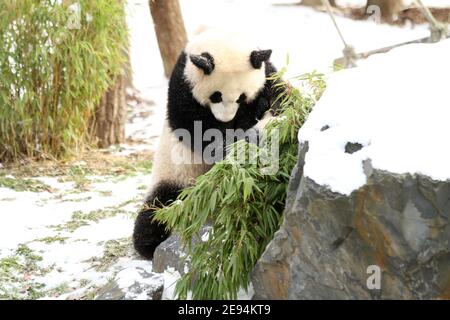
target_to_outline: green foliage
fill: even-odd
[[[19,160],[26,157],[33,158],[63,157],[79,153],[90,141],[90,120],[102,95],[122,70],[127,39],[123,1],[97,0],[58,1],[54,0],[7,0],[0,3],[0,161]],[[74,24],[76,16],[69,8],[69,3],[78,3],[80,7],[79,24]]]
[[[94,210],[87,213],[79,210],[74,212],[73,213],[70,220],[61,225],[55,225],[51,227],[58,231],[67,231],[72,232],[81,227],[88,225],[93,222],[97,222],[103,219],[112,217],[116,216],[121,213],[126,213],[125,207],[135,201],[135,199],[131,199],[123,202],[115,206],[111,206],[100,209]]]
[[[130,238],[121,238],[123,239],[109,240],[104,243],[104,255],[100,258],[95,258],[96,262],[98,263],[96,267],[96,271],[104,272],[108,270],[119,258],[126,256],[130,248]]]
[[[12,255],[0,258],[0,300],[5,299],[35,299],[40,298],[45,295],[41,292],[43,285],[34,283],[31,277],[25,277],[24,275],[31,275],[41,276],[49,272],[51,270],[38,267],[38,262],[42,261],[42,257],[33,252],[30,248],[22,244],[17,249]]]
[[[266,166],[262,161],[239,163],[236,159],[249,150],[256,150],[263,154],[271,151],[263,146],[257,147],[242,140],[232,146],[234,152],[218,163],[207,173],[197,179],[195,185],[183,191],[176,202],[157,211],[156,218],[166,223],[169,228],[179,233],[188,251],[190,270],[178,281],[176,289],[179,298],[184,299],[191,290],[193,299],[235,299],[240,288],[246,289],[249,283],[251,270],[280,225],[290,174],[296,162],[298,145],[297,132],[326,86],[322,75],[314,73],[299,77],[306,83],[302,89],[288,86],[287,95],[279,97],[281,104],[281,112],[278,119],[269,123],[265,132],[268,138],[276,129],[279,134],[279,152],[278,169],[275,174],[263,174]],[[213,224],[207,241],[199,240],[194,246],[192,240],[200,237],[199,231],[207,221]],[[275,77],[281,77],[284,71]]]
[[[16,191],[25,191],[38,192],[49,191],[52,189],[47,185],[38,180],[34,179],[29,179],[9,177],[5,177],[0,174],[0,187],[9,188]]]

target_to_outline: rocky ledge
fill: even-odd
[[[327,88],[299,133],[299,158],[290,183],[284,221],[255,267],[252,278],[256,298],[269,299],[450,299],[450,151],[449,146],[450,129],[448,125],[450,92],[444,89],[445,80],[434,77],[443,68],[450,69],[450,39],[439,43],[406,46],[381,55],[373,56],[357,68],[336,72],[327,82]]]
[[[309,144],[303,144],[300,149],[299,159],[290,183],[284,222],[254,269],[252,280],[256,299],[446,299],[450,299],[450,181],[438,182],[421,175],[397,174],[373,169],[369,160],[363,164],[368,183],[348,196],[330,191],[327,187],[321,186],[303,175],[305,155]],[[380,278],[376,279],[378,269]]]

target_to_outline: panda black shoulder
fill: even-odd
[[[241,105],[236,116],[236,127],[246,130],[253,127],[258,121],[262,119],[265,113],[270,109],[273,116],[275,114],[278,107],[276,99],[279,94],[283,91],[283,86],[277,89],[275,85],[275,80],[268,79],[278,71],[270,61],[265,61],[265,72],[266,80],[261,90],[251,103]]]
[[[275,80],[269,79],[278,72],[275,66],[268,60],[266,63],[265,73],[267,78],[263,91],[264,91],[264,95],[268,97],[270,102],[270,108],[272,115],[276,115],[279,111],[280,107],[280,101],[279,96],[286,94],[286,83],[282,80]],[[283,82],[283,85],[279,85],[280,82]]]

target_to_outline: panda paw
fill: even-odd
[[[270,122],[275,118],[273,116],[269,111],[262,119],[258,121],[258,122],[254,127],[254,129],[256,129],[259,135],[262,135],[264,131],[264,129],[268,124]]]
[[[157,246],[169,237],[170,233],[166,230],[166,226],[157,221],[153,219],[155,213],[154,209],[148,209],[148,210],[140,212],[136,220],[133,235],[133,240],[134,246],[137,252],[143,257],[147,259],[152,259]]]

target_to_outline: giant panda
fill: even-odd
[[[175,200],[183,188],[193,184],[196,178],[210,169],[213,164],[204,160],[202,151],[208,146],[204,141],[200,141],[200,148],[196,148],[198,141],[193,141],[200,135],[195,136],[195,123],[201,123],[201,136],[207,129],[214,129],[224,133],[228,129],[238,129],[247,130],[251,128],[261,129],[272,117],[276,108],[276,98],[280,91],[280,86],[275,86],[274,80],[267,78],[277,71],[270,61],[271,50],[262,50],[247,37],[238,32],[210,29],[195,36],[181,53],[170,77],[168,93],[167,115],[154,160],[151,179],[151,187],[146,200],[146,204],[136,219],[133,236],[134,247],[141,256],[151,259],[157,246],[170,235],[165,226],[153,220],[155,207],[165,205]],[[179,131],[191,134],[191,140],[180,138]]]

